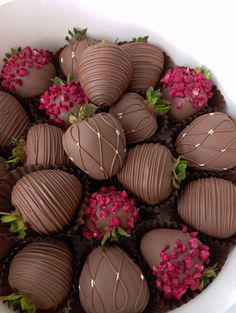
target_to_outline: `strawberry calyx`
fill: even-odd
[[[125,237],[130,237],[130,234],[125,231],[125,230],[120,227],[114,227],[112,231],[107,231],[104,235],[101,241],[101,246],[103,246],[108,242],[118,242],[120,238]]]
[[[0,300],[8,303],[10,307],[14,309],[16,305],[17,306],[21,306],[20,307],[23,313],[36,313],[36,309],[37,310],[35,305],[27,296],[23,295],[11,294],[12,295],[4,296],[0,296]]]
[[[91,103],[87,103],[81,107],[79,111],[75,113],[71,113],[69,117],[69,123],[71,124],[75,124],[79,121],[81,121],[91,117],[94,115],[98,107]]]
[[[15,212],[10,212],[12,213],[6,212],[0,212],[1,220],[2,223],[6,223],[11,225],[10,226],[9,231],[13,233],[18,233],[18,237],[20,240],[24,240],[26,236],[27,227],[21,215],[19,215]]]
[[[68,34],[70,35],[66,36],[65,40],[70,44],[75,42],[76,41],[80,41],[86,38],[86,36],[87,28],[83,29],[77,28],[74,27],[72,31],[70,30],[68,30]]]
[[[11,48],[10,52],[8,52],[5,54],[5,58],[2,60],[5,62],[9,61],[7,60],[9,59],[13,56],[17,54],[21,51],[22,51],[22,48],[20,47],[16,48]]]
[[[135,42],[148,43],[149,36],[144,36],[142,37],[138,37],[132,38],[132,42]]]
[[[26,157],[25,152],[25,139],[24,137],[20,137],[18,138],[14,138],[12,142],[15,147],[14,147],[12,151],[12,155],[9,158],[7,162],[8,163],[14,165],[14,166],[19,164],[23,164],[25,160]]]
[[[155,90],[153,89],[155,88],[151,87],[147,90],[146,95],[146,102],[150,111],[153,113],[160,115],[163,115],[167,113],[171,107],[167,104],[169,104],[168,100],[163,99],[162,97],[161,90],[159,89]]]
[[[180,157],[176,160],[176,164],[175,168],[172,173],[172,182],[173,186],[175,189],[179,189],[182,181],[186,179],[186,175],[187,163],[184,159],[183,161]]]

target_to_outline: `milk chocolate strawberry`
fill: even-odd
[[[89,240],[95,238],[102,239],[102,245],[104,245],[106,241],[116,241],[122,236],[128,237],[134,228],[136,223],[139,219],[138,210],[135,205],[135,201],[133,198],[129,198],[126,191],[119,191],[113,186],[102,187],[102,188],[96,192],[92,193],[87,200],[83,209],[83,217],[85,224],[83,231],[84,236]]]
[[[166,229],[162,228],[152,230],[145,234],[141,241],[140,247],[142,255],[152,270],[156,285],[158,291],[162,292],[166,299],[173,299],[180,300],[188,290],[196,291],[197,290],[201,290],[209,284],[211,277],[216,277],[216,266],[210,267],[206,267],[210,259],[210,251],[209,246],[202,244],[197,237],[198,233],[194,232],[186,233],[187,229],[185,226],[183,232],[175,229]]]
[[[73,31],[68,30],[68,37],[67,35],[66,40],[69,44],[65,46],[61,52],[59,56],[59,65],[62,72],[65,76],[65,77],[69,74],[73,75],[73,76],[77,77],[78,65],[78,61],[81,54],[86,48],[99,42],[98,40],[88,38],[86,34],[87,32],[87,28],[85,29],[73,28]]]
[[[168,198],[173,190],[173,187],[179,188],[181,181],[186,178],[185,172],[187,164],[185,161],[179,159],[175,160],[168,148],[158,143],[156,144],[151,143],[149,144],[145,144],[139,145],[129,150],[123,167],[118,174],[118,179],[123,185],[123,186],[131,191],[147,203],[153,205],[160,203]]]
[[[156,121],[156,116],[165,114],[169,109],[168,103],[166,100],[162,99],[160,90],[155,91],[151,86],[147,92],[147,96],[146,100],[142,97],[136,93],[131,92],[124,94],[120,100],[116,104],[111,107],[109,112],[116,116],[120,121],[125,132],[127,143],[133,143],[143,141],[151,137],[156,132],[158,125]]]
[[[171,108],[169,112],[170,116],[173,120],[178,122],[187,118],[201,109],[208,106],[208,99],[212,98],[213,94],[212,89],[213,85],[210,79],[210,73],[203,68],[199,68],[193,69],[181,67],[176,66],[175,68],[169,69],[161,80],[163,87],[162,91],[163,93],[163,97],[170,101]]]
[[[129,86],[129,91],[144,94],[147,92],[148,88],[153,87],[154,89],[159,81],[163,69],[164,63],[164,55],[161,49],[155,45],[147,43],[148,37],[145,37],[132,40],[135,42],[125,43],[122,47],[130,56],[132,61],[133,69],[133,74],[131,83]]]
[[[79,58],[78,69],[78,78],[83,89],[90,100],[95,104],[99,106],[110,106],[118,101],[130,84],[132,76],[132,63],[129,54],[122,48],[115,44],[103,43],[99,43],[84,50]]]
[[[51,83],[51,79],[55,77],[56,73],[55,68],[53,64],[53,58],[52,54],[48,51],[43,49],[31,49],[30,47],[26,47],[22,51],[21,48],[15,49],[11,49],[11,53],[7,53],[4,60],[4,64],[1,70],[0,78],[2,79],[2,87],[23,98],[27,98],[39,95],[49,87]]]
[[[79,120],[73,125],[69,127],[63,137],[63,146],[65,151],[74,164],[77,166],[91,177],[99,180],[111,178],[119,172],[123,165],[126,151],[126,141],[124,132],[119,120],[109,113],[100,113],[88,118],[86,113],[84,116],[85,120]],[[83,110],[87,107],[85,106],[81,111],[81,117],[83,114]]]
[[[88,99],[85,94],[83,90],[77,81],[72,79],[73,78],[69,75],[66,82],[58,77],[54,78],[54,85],[50,86],[48,90],[44,92],[42,96],[41,96],[39,109],[46,110],[45,113],[49,116],[50,120],[66,129],[70,126],[69,119],[70,114],[78,112],[80,110],[81,106],[88,102]]]

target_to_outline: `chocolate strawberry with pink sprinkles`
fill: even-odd
[[[81,108],[84,104],[88,103],[89,99],[85,94],[82,88],[79,84],[77,80],[73,80],[73,76],[72,78],[69,74],[66,81],[65,81],[57,77],[54,78],[53,84],[48,90],[44,92],[40,100],[40,105],[38,109],[45,110],[45,114],[49,116],[50,120],[56,124],[62,127],[67,128],[70,126],[69,119],[70,114],[74,114],[78,113]]]
[[[182,67],[175,66],[174,68],[169,69],[161,80],[162,86],[163,86],[162,90],[163,98],[164,98],[170,101],[171,108],[169,111],[170,118],[174,121],[179,122],[187,118],[201,109],[208,106],[208,99],[211,99],[213,95],[212,89],[213,85],[210,76],[210,72],[202,67],[200,67],[193,69]]]
[[[108,186],[110,187],[102,187],[99,191],[92,193],[87,200],[86,205],[83,209],[83,218],[86,226],[83,229],[83,235],[87,240],[100,239],[103,246],[108,240],[109,242],[118,241],[122,237],[129,237],[139,219],[138,209],[135,205],[135,199],[129,197],[126,191],[119,191],[114,187]]]
[[[27,47],[21,51],[21,48],[15,49],[11,49],[11,52],[6,54],[0,76],[2,80],[1,84],[3,88],[21,97],[26,98],[34,97],[41,94],[44,91],[52,84],[51,79],[56,76],[56,71],[53,62],[53,57],[52,53],[46,50],[42,49],[34,49]]]

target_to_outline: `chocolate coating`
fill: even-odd
[[[11,146],[13,137],[14,139],[22,135],[27,127],[29,127],[30,122],[28,117],[26,113],[20,103],[14,97],[9,94],[5,92],[0,91],[0,146],[4,148],[8,148]]]
[[[16,238],[14,238],[11,234],[10,238],[8,235],[9,235],[8,225],[0,222],[0,261],[3,257],[4,258],[9,254],[11,250],[14,246],[16,242]]]
[[[187,243],[191,238],[188,233],[184,233],[180,230],[174,229],[167,229],[162,228],[156,229],[150,231],[144,235],[140,243],[140,247],[141,253],[147,263],[152,270],[153,266],[159,264],[162,260],[160,253],[165,245],[169,246],[166,252],[169,253],[174,250],[174,248],[177,239],[180,239],[183,243]],[[198,240],[199,244],[201,242]]]
[[[50,242],[34,242],[29,244],[18,253],[13,259],[10,265],[8,280],[12,289],[20,294],[28,296],[38,309],[53,311],[64,302],[69,295],[70,290],[72,283],[72,255],[70,249],[64,242],[58,241],[52,241]]]
[[[62,231],[71,221],[78,207],[82,194],[82,187],[78,179],[74,176],[60,170],[43,170],[41,171],[33,172],[20,179],[13,188],[11,200],[12,200],[12,204],[22,216],[26,224],[35,231],[42,234],[48,234]]]
[[[27,157],[26,161],[26,165],[30,166],[31,165],[47,165],[52,166],[57,165],[62,166],[62,165],[66,166],[70,166],[70,161],[64,151],[62,143],[62,137],[63,133],[61,129],[55,126],[50,125],[45,123],[46,124],[38,124],[31,127],[27,133],[27,137],[25,151]]]
[[[0,179],[7,175],[9,170],[9,166],[4,158],[0,157]]]
[[[79,59],[78,70],[78,75],[80,83],[86,94],[92,102],[99,106],[110,106],[118,100],[129,86],[132,76],[132,65],[131,60],[127,52],[120,47],[114,44],[100,43],[89,47],[83,51]]]
[[[199,179],[188,184],[184,189],[178,200],[178,213],[185,223],[193,227],[204,234],[214,237],[223,238],[227,238],[235,234],[236,230],[236,186],[231,182],[226,180],[215,178],[208,178],[204,179]]]
[[[132,61],[133,69],[133,75],[131,83],[128,90],[135,92],[144,94],[150,86],[155,88],[160,78],[163,69],[164,63],[164,55],[162,51],[156,46],[148,43],[134,42],[136,43],[128,43],[121,46],[130,56]]]
[[[212,113],[203,115],[194,120],[191,124],[180,133],[176,141],[176,147],[177,151],[188,163],[191,166],[206,170],[218,170],[216,171],[226,170],[236,166],[236,128],[234,122],[226,114],[219,112]]]
[[[22,80],[23,84],[20,86],[16,86],[15,89],[14,93],[19,96],[25,98],[33,97],[39,95],[44,91],[47,90],[52,83],[52,79],[56,76],[56,71],[54,65],[51,63],[49,63],[44,65],[41,69],[37,69],[33,67],[29,69],[28,68],[29,74],[27,75],[22,77],[18,77]]]
[[[85,38],[87,39],[73,42],[68,45],[64,47],[60,54],[59,59],[59,65],[61,70],[63,74],[67,77],[68,74],[72,74],[75,77],[77,77],[78,67],[78,61],[81,54],[87,47],[94,45],[99,42],[98,40]]]
[[[143,141],[151,137],[156,131],[158,126],[156,120],[155,116],[148,110],[146,102],[142,97],[135,93],[125,93],[122,97],[116,104],[111,107],[109,112],[117,117],[120,121],[125,132],[127,143],[134,143],[138,142]]]
[[[149,292],[146,280],[139,267],[130,259],[126,253],[117,247],[110,246],[105,248],[99,246],[93,250],[91,254],[88,257],[84,266],[79,280],[80,300],[82,305],[87,313],[140,313],[144,311],[149,299]]]
[[[172,172],[175,167],[175,161],[169,149],[162,145],[149,143],[151,144],[143,144],[129,150],[127,156],[126,160],[122,169],[118,174],[118,179],[126,188],[130,190],[148,204],[154,205],[159,203],[168,198],[172,191]]]
[[[120,123],[114,116],[108,113],[99,113],[92,117],[79,122],[70,127],[63,136],[63,147],[69,157],[77,166],[91,177],[99,180],[111,178],[119,172],[123,164],[125,156],[126,146],[126,141],[124,133]]]

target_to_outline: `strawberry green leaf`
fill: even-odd
[[[147,43],[148,41],[149,36],[146,36],[142,37],[132,38],[132,42],[140,42]]]
[[[27,226],[26,226],[22,217],[17,215],[14,215],[14,213],[2,212],[0,212],[0,215],[2,215],[1,219],[2,223],[6,223],[10,224],[10,226],[9,231],[13,233],[18,233],[18,238],[20,239],[24,239],[26,235]]]
[[[15,146],[12,151],[12,156],[8,159],[7,163],[15,165],[17,165],[24,162],[26,156],[25,155],[24,146],[25,148],[25,141],[24,137],[20,137],[18,138],[13,138],[12,142]]]
[[[201,67],[199,67],[195,68],[195,72],[198,73],[203,73],[205,78],[208,80],[212,79],[211,78],[211,75],[209,70],[205,69],[205,67],[203,66]]]
[[[111,241],[118,241],[119,239],[119,235],[117,234],[117,230],[118,229],[114,228],[111,233],[111,237],[113,237],[110,239],[114,239]]]
[[[19,48],[11,48],[11,51],[6,53],[5,56],[6,57],[2,60],[5,62],[9,60],[8,59],[12,57],[12,56],[17,54],[18,53],[22,50],[21,47],[17,47]]]
[[[59,86],[67,84],[65,83],[67,82],[62,79],[56,76],[56,77],[53,78],[52,81],[54,85]]]
[[[73,31],[69,30],[68,32],[69,36],[65,36],[67,37],[64,39],[70,43],[74,43],[76,41],[80,41],[86,38],[86,36],[87,28],[83,29],[77,28],[73,28]]]
[[[175,169],[173,171],[172,179],[172,183],[174,187],[174,188],[179,189],[180,187],[181,182],[186,179],[186,173],[187,163],[186,161],[179,158],[177,160]]]
[[[33,303],[27,296],[19,295],[12,294],[12,295],[5,296],[1,296],[0,299],[1,301],[8,302],[9,306],[14,308],[14,306],[19,305],[21,308],[23,313],[36,313],[36,307]]]
[[[151,111],[160,115],[164,115],[165,114],[169,111],[170,107],[170,106],[167,105],[166,100],[162,98],[162,95],[160,89],[156,90],[155,91],[153,87],[151,87],[147,90],[146,95],[146,99],[148,106]]]
[[[111,234],[107,232],[104,236],[101,242],[101,245],[104,246],[106,242],[110,239],[111,235]]]
[[[116,230],[119,236],[127,237],[131,237],[130,236],[125,230],[120,227],[116,227],[118,228]]]
[[[200,290],[201,290],[208,286],[211,280],[211,278],[215,278],[216,277],[217,265],[218,264],[216,264],[211,267],[206,268],[206,269],[203,271],[202,276],[200,280],[200,284],[198,288]]]

